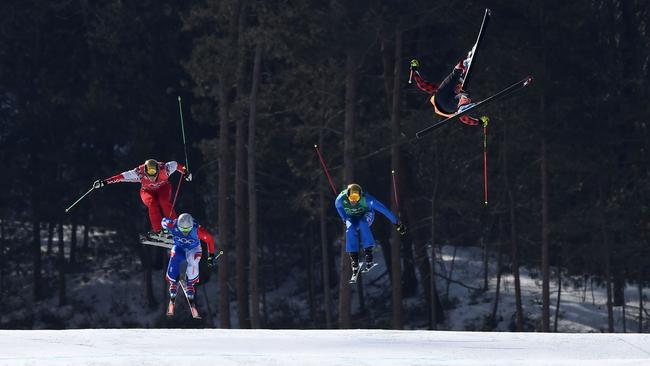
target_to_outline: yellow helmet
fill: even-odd
[[[151,177],[156,177],[159,171],[159,166],[157,161],[153,159],[149,159],[145,161],[144,166],[144,170],[145,174]]]
[[[352,202],[356,202],[360,199],[363,192],[361,186],[355,183],[353,183],[348,185],[347,190],[347,195],[348,199]]]

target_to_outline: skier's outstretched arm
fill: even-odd
[[[188,172],[186,167],[182,164],[175,161],[171,161],[166,163],[165,164],[165,168],[168,175],[169,176],[176,171],[180,173],[185,176],[185,180],[187,181],[191,181],[191,177],[192,175]]]
[[[198,234],[199,240],[206,243],[209,255],[214,255],[215,251],[215,241],[213,237],[205,228],[200,225],[198,227]]]
[[[141,181],[137,171],[138,168],[135,168],[102,180],[97,180],[94,184],[97,189],[107,184],[110,184],[122,182],[139,182]]]
[[[366,192],[365,196],[367,204],[371,208],[379,211],[395,225],[397,225],[398,221],[397,217],[393,214],[391,210],[371,195]]]
[[[336,198],[335,203],[335,207],[341,219],[345,221],[347,218],[347,216],[343,207],[343,201],[345,193],[346,192],[343,192]]]

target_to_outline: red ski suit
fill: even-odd
[[[142,201],[148,209],[151,226],[153,231],[158,232],[162,230],[161,221],[164,215],[166,217],[176,218],[176,214],[172,209],[171,194],[172,196],[172,187],[169,178],[172,173],[177,171],[185,175],[185,167],[181,164],[174,161],[166,162],[158,162],[158,175],[154,178],[147,176],[144,171],[145,167],[143,163],[134,169],[127,171],[106,179],[106,184],[111,184],[121,182],[140,182],[142,185],[140,191],[140,197]]]

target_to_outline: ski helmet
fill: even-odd
[[[157,176],[157,175],[159,171],[159,166],[157,161],[153,159],[149,159],[145,161],[144,166],[144,171],[147,176],[153,177]]]
[[[360,200],[361,196],[363,193],[361,186],[355,183],[353,183],[348,185],[347,190],[347,196],[350,202],[356,202]]]
[[[185,233],[191,231],[194,225],[194,220],[192,216],[188,213],[183,213],[178,217],[177,222],[178,229]]]

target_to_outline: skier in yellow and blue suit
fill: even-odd
[[[372,267],[373,261],[372,253],[375,243],[374,237],[370,228],[374,220],[375,209],[379,211],[395,225],[397,230],[400,234],[404,235],[406,231],[405,227],[391,211],[385,205],[369,194],[363,191],[359,185],[353,183],[340,193],[335,200],[335,206],[340,217],[344,220],[346,227],[346,252],[350,255],[353,273],[359,269],[358,243],[360,234],[365,257],[365,267]]]

